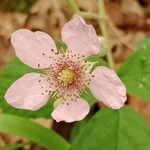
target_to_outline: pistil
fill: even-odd
[[[67,67],[65,67],[59,72],[59,76],[58,77],[59,81],[65,85],[69,85],[73,83],[74,81],[75,75],[75,71],[74,70],[69,68],[70,67],[65,66]]]

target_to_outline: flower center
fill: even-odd
[[[65,85],[72,84],[74,80],[75,76],[75,71],[74,70],[69,68],[70,67],[64,67],[61,71],[59,75],[59,79],[61,83],[62,81]]]
[[[51,88],[51,85],[53,88],[53,85],[58,93],[57,96],[58,99],[62,99],[62,103],[63,102],[69,97],[72,99],[78,99],[79,96],[81,92],[86,90],[87,85],[90,83],[91,77],[90,77],[91,75],[88,62],[82,61],[80,55],[68,55],[64,56],[58,56],[58,58],[54,59],[54,61],[52,65],[46,70],[45,71],[46,76],[48,77],[48,80]],[[50,92],[49,92],[50,94],[52,93]]]

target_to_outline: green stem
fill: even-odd
[[[107,27],[107,23],[105,19],[101,20],[99,18],[98,22],[102,32],[102,34],[106,39],[108,42],[108,36]],[[106,18],[105,9],[104,0],[98,0],[98,4],[99,16],[101,18]],[[107,56],[107,58],[109,66],[112,68],[114,67],[114,63],[112,55],[112,52],[110,48],[109,47],[108,45]]]
[[[78,12],[79,12],[79,9],[77,4],[75,0],[67,0],[68,4],[70,7],[73,13]]]
[[[79,15],[80,15],[85,18],[97,20],[102,19],[104,18],[100,18],[97,14],[90,12],[79,11]]]

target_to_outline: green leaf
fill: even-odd
[[[4,98],[4,95],[6,91],[13,82],[14,82],[22,76],[27,73],[32,72],[37,72],[37,70],[32,69],[28,67],[21,62],[17,59],[14,59],[8,63],[4,69],[0,74],[0,107],[4,113],[18,115],[18,116],[22,116],[31,118],[42,117],[49,118],[51,113],[53,109],[53,100],[51,100],[44,106],[40,109],[36,111],[32,111],[26,110],[16,109],[8,104]]]
[[[0,114],[0,132],[11,133],[11,134],[15,134],[19,136],[22,136],[29,139],[30,140],[41,145],[50,150],[69,150],[70,146],[68,142],[66,141],[60,136],[50,129],[48,129],[40,125],[25,118],[23,118],[15,116],[10,115]]]
[[[97,100],[88,88],[87,88],[81,95],[82,98],[86,100],[87,100],[87,101],[91,107]]]
[[[86,60],[92,63],[94,63],[92,70],[94,70],[96,67],[100,66],[104,66],[108,67],[108,66],[107,62],[98,55],[91,55],[93,56],[89,56]]]
[[[125,61],[120,68],[118,74],[126,86],[127,90],[127,91],[130,95],[137,96],[144,99],[148,99],[150,100],[150,62],[150,39],[144,39],[138,46],[136,52]]]
[[[137,113],[129,107],[124,107],[119,110],[114,110],[106,108],[105,108],[95,114],[82,131],[80,131],[79,135],[73,143],[72,148],[74,150],[149,150],[150,146],[150,125]]]
[[[30,145],[27,143],[20,143],[16,144],[8,145],[0,147],[0,150],[16,150],[16,149],[24,147],[26,145]]]
[[[91,117],[91,115],[87,114],[89,115],[85,117],[87,118],[85,118],[79,122],[76,122],[73,126],[71,132],[70,138],[70,142],[73,143],[74,141],[75,139],[76,141],[76,137],[77,138],[81,135],[79,133],[83,130],[90,119]]]
[[[59,52],[64,53],[65,53],[67,49],[67,45],[62,41],[61,40],[57,40],[56,43],[57,48]]]
[[[87,123],[90,119],[92,117],[93,113],[91,110],[90,113],[85,117],[87,118],[83,118],[85,119],[79,122],[76,122],[73,127],[72,130],[70,138],[71,143],[73,142],[75,138],[78,138],[76,137],[80,135],[78,133],[84,129],[84,127],[85,127]],[[88,88],[87,88],[85,92],[82,93],[81,97],[86,100],[91,107],[91,109],[93,105],[94,107],[94,104],[98,101],[91,92]]]

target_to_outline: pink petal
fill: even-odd
[[[72,100],[67,100],[63,103],[59,104],[52,113],[53,114],[51,114],[54,119],[58,122],[62,121],[69,122],[79,121],[83,119],[89,112],[90,108],[87,102],[84,100],[80,98],[79,100],[79,98],[74,101],[75,100],[70,101]]]
[[[24,63],[29,66],[33,68],[48,68],[50,65],[51,59],[52,61],[51,57],[55,57],[55,52],[57,52],[57,50],[55,44],[53,40],[49,35],[45,33],[40,31],[34,32],[31,31],[26,29],[20,29],[11,34],[11,42],[15,50],[17,57]]]
[[[70,50],[74,53],[76,54],[76,53],[87,56],[93,55],[98,53],[100,49],[100,47],[99,43],[98,38],[94,29],[93,26],[89,25],[87,25],[83,19],[78,15],[74,15],[72,20],[65,24],[62,30],[62,39],[67,45],[69,49]]]
[[[104,104],[114,109],[118,109],[123,106],[127,98],[126,93],[126,89],[124,85],[117,75],[112,69],[104,67],[99,67],[95,69],[92,74],[93,74],[94,77],[91,80],[89,87],[94,96],[98,99],[101,99]]]
[[[35,73],[28,73],[23,76],[10,86],[5,94],[5,98],[7,102],[11,105],[16,108],[20,108],[30,110],[36,110],[46,104],[49,99],[49,91],[53,90],[53,87],[50,87],[48,82],[46,76],[41,74]]]

